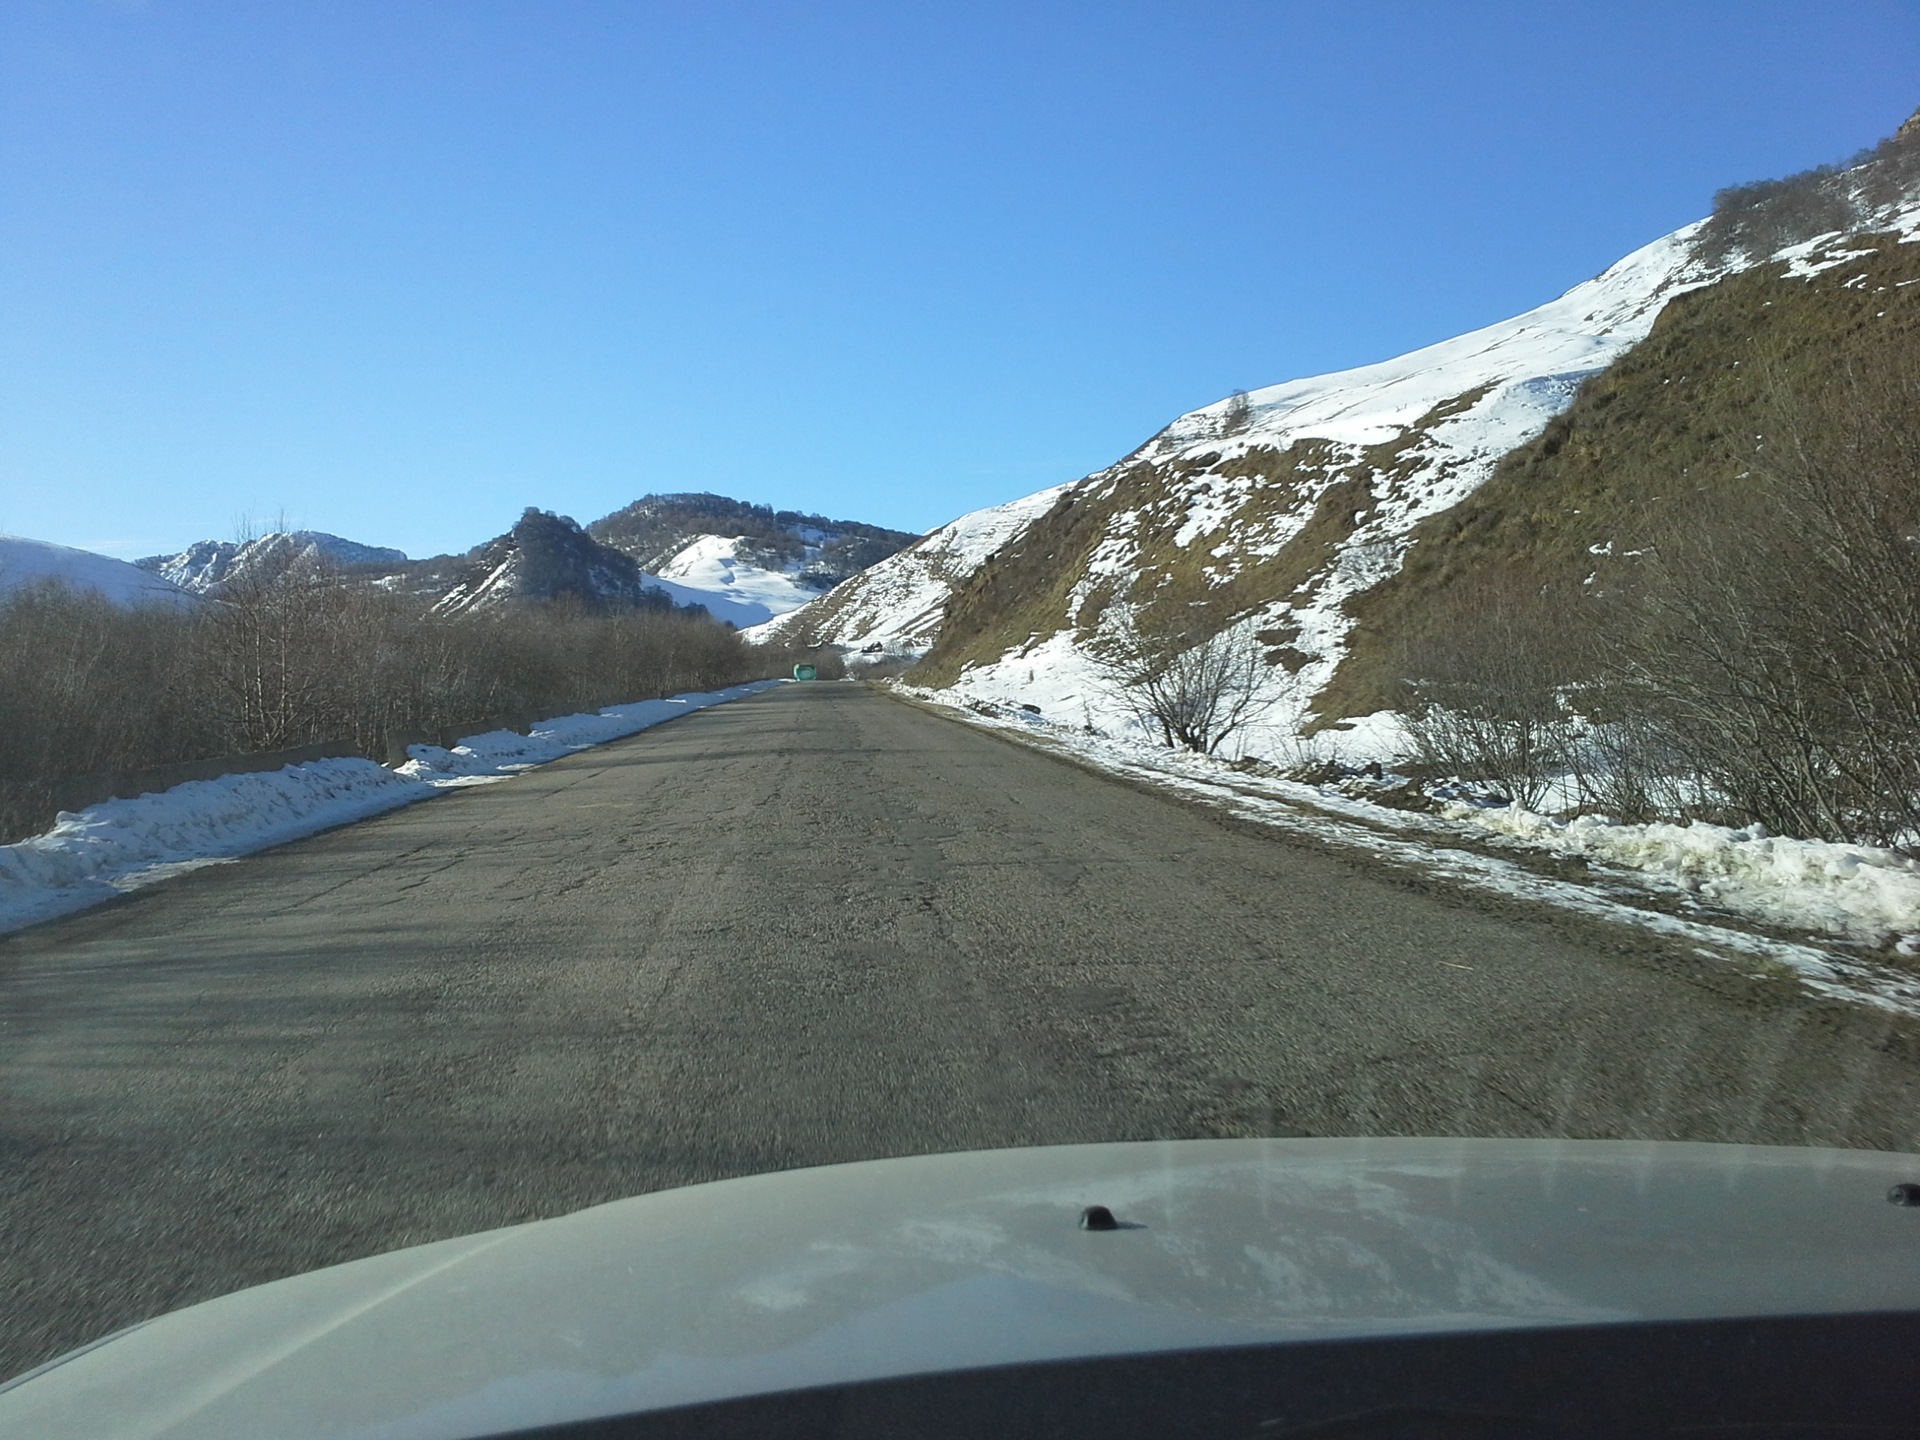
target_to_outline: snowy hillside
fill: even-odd
[[[1077,504],[1098,503],[1144,464],[1164,479],[1144,505],[1128,506],[1110,516],[1061,627],[1072,625],[1100,582],[1136,575],[1144,568],[1143,541],[1172,525],[1174,546],[1214,555],[1210,569],[1220,580],[1271,557],[1304,529],[1321,494],[1346,468],[1367,464],[1373,449],[1397,446],[1399,465],[1363,523],[1348,539],[1305,622],[1325,659],[1339,646],[1338,601],[1393,563],[1391,546],[1413,521],[1469,492],[1498,458],[1564,408],[1580,381],[1646,334],[1665,299],[1711,275],[1690,257],[1691,227],[1638,250],[1596,279],[1523,316],[1379,364],[1277,385],[1182,415],[1131,456],[1083,480],[962,517],[769,630],[859,647],[876,641],[922,652],[934,642],[948,596],[991,554],[1024,533],[1070,491]],[[1254,451],[1285,452],[1306,439],[1326,442],[1316,460],[1320,483],[1302,486],[1292,505],[1250,505],[1271,479],[1238,462]],[[1035,659],[1023,653],[967,672],[967,689],[1007,697],[1040,685]],[[1070,646],[1048,648],[1054,665],[1069,659]]]
[[[1579,384],[1646,336],[1667,300],[1715,277],[1691,252],[1693,225],[1629,255],[1600,276],[1519,317],[1374,365],[1269,387],[1183,415],[1126,460],[1076,485],[1075,505],[1103,512],[1105,522],[1053,631],[968,667],[962,690],[1117,721],[1073,633],[1144,575],[1152,582],[1195,570],[1205,588],[1242,590],[1232,606],[1250,628],[1273,631],[1303,661],[1274,722],[1290,733],[1342,656],[1350,622],[1343,604],[1399,567],[1413,525],[1459,502],[1485,480],[1500,457],[1538,432],[1570,402]],[[1282,593],[1256,594],[1266,567],[1289,571]]]
[[[701,534],[660,566],[654,575],[680,603],[701,603],[717,616],[743,629],[764,623],[819,598],[820,590],[802,581],[803,559],[782,568],[771,568],[740,555],[743,548],[740,538]]]
[[[317,565],[339,569],[363,567],[399,567],[409,558],[400,550],[361,544],[325,532],[301,531],[270,533],[245,542],[203,540],[174,555],[149,557],[136,562],[142,568],[194,593],[209,594],[236,582],[271,580],[296,565]]]
[[[920,653],[933,643],[944,607],[954,585],[972,574],[985,560],[1047,512],[1070,487],[1063,484],[1000,506],[970,513],[932,531],[915,544],[882,561],[831,592],[757,630],[747,638],[765,641],[818,640],[860,648],[876,644],[898,653]]]
[[[116,603],[128,605],[156,603],[174,605],[193,603],[194,596],[177,584],[131,564],[96,553],[0,533],[0,594],[46,580],[57,580],[74,589],[95,592]]]
[[[1279,753],[1300,733],[1347,651],[1354,623],[1350,602],[1400,572],[1417,526],[1457,506],[1486,482],[1500,459],[1540,434],[1583,384],[1646,337],[1674,298],[1771,261],[1785,280],[1810,278],[1847,261],[1862,229],[1913,237],[1920,208],[1905,201],[1857,211],[1855,231],[1827,233],[1754,254],[1695,223],[1637,250],[1594,279],[1525,314],[1378,364],[1275,385],[1182,415],[1134,453],[1083,480],[961,518],[767,631],[861,647],[876,641],[926,656],[917,678],[981,700],[1030,705],[1084,724],[1125,727],[1129,714],[1086,655],[1088,641],[1124,626],[1148,604],[1198,606],[1267,644],[1274,706],[1252,748]],[[1391,715],[1342,725],[1353,749],[1392,749],[1398,731]]]

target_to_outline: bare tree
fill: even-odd
[[[1425,763],[1443,772],[1498,784],[1512,799],[1529,808],[1539,807],[1560,779],[1579,772],[1586,727],[1572,700],[1584,653],[1582,598],[1534,577],[1503,570],[1457,584],[1427,618],[1427,629],[1403,641],[1401,675],[1408,692],[1401,716]]]
[[[1235,390],[1228,401],[1222,417],[1221,434],[1227,437],[1235,435],[1246,429],[1251,422],[1252,408],[1248,393],[1244,390]]]
[[[241,578],[222,598],[193,608],[131,610],[51,582],[0,594],[0,823],[0,844],[34,832],[53,820],[52,798],[62,777],[136,769],[315,742],[345,743],[384,760],[391,737],[555,715],[681,691],[715,688],[787,669],[792,658],[746,645],[736,632],[697,611],[644,609],[610,615],[563,603],[519,606],[454,618],[423,617],[414,601],[320,568],[298,566]]]
[[[1234,626],[1208,633],[1191,622],[1180,626],[1133,624],[1121,633],[1105,637],[1090,650],[1095,661],[1142,722],[1157,730],[1166,745],[1208,755],[1271,708],[1280,697],[1273,688],[1274,675],[1251,625]]]

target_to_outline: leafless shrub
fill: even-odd
[[[1920,353],[1910,344],[1799,392],[1775,387],[1767,436],[1744,493],[1669,539],[1650,562],[1633,619],[1613,641],[1613,679],[1644,697],[1645,708],[1731,811],[1792,834],[1886,845],[1920,845],[1920,474]]]
[[[1583,649],[1578,599],[1527,577],[1496,573],[1454,586],[1445,609],[1431,618],[1428,630],[1406,642],[1401,670],[1410,695],[1402,717],[1424,763],[1439,773],[1495,782],[1517,803],[1537,809],[1560,779],[1578,767],[1586,726],[1571,704],[1570,693]]]
[[[1166,746],[1208,754],[1276,704],[1272,674],[1265,661],[1264,648],[1249,627],[1231,627],[1206,634],[1195,622],[1175,625],[1147,621],[1105,638],[1090,650],[1093,659],[1142,722],[1159,732]]]
[[[1698,815],[1704,794],[1696,769],[1673,726],[1656,710],[1651,696],[1634,697],[1629,687],[1617,683],[1581,686],[1569,696],[1573,708],[1580,711],[1585,722],[1569,750],[1569,774],[1581,811],[1601,813],[1631,824]]]
[[[1920,128],[1911,117],[1896,134],[1851,158],[1845,165],[1823,165],[1787,177],[1728,187],[1715,194],[1712,211],[1696,240],[1697,252],[1711,263],[1722,263],[1741,254],[1756,260],[1823,234],[1852,229],[1911,199],[1920,187]]]
[[[1698,251],[1711,262],[1722,263],[1741,253],[1756,259],[1774,254],[1782,248],[1825,234],[1849,229],[1865,216],[1867,208],[1851,173],[1837,166],[1824,166],[1781,179],[1724,188],[1715,195],[1712,213],[1699,234]]]

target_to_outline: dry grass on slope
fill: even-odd
[[[1347,655],[1317,704],[1323,718],[1355,716],[1402,704],[1407,657],[1439,641],[1482,606],[1487,586],[1599,599],[1632,580],[1636,552],[1653,552],[1745,495],[1769,433],[1779,434],[1781,397],[1805,392],[1850,366],[1872,366],[1920,338],[1920,248],[1885,236],[1859,241],[1853,248],[1870,252],[1809,279],[1784,278],[1781,264],[1744,272],[1670,302],[1647,339],[1583,387],[1572,406],[1533,441],[1504,458],[1488,481],[1458,505],[1416,526],[1404,565],[1396,575],[1348,603],[1355,622]]]

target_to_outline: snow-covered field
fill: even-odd
[[[0,934],[77,910],[201,866],[219,863],[437,795],[450,788],[504,780],[549,761],[784,682],[771,679],[714,692],[698,692],[539,721],[527,735],[502,730],[466,738],[453,749],[411,746],[409,761],[395,771],[358,757],[326,759],[271,772],[224,776],[130,799],[113,799],[61,817],[51,831],[0,848]]]
[[[1789,971],[1811,992],[1920,1016],[1920,978],[1873,956],[1920,957],[1920,863],[1869,847],[1777,838],[1718,826],[1625,825],[1590,819],[1563,823],[1513,807],[1454,803],[1433,815],[1391,808],[1342,789],[1236,770],[1222,760],[1166,749],[1147,740],[1088,733],[1080,724],[975,700],[965,708],[952,706],[953,694],[900,685],[901,692],[976,724],[1019,734],[1103,770],[1206,800],[1261,824],[1371,854],[1473,886],[1636,925],[1691,944],[1702,953]],[[1593,865],[1586,883],[1563,879],[1481,850],[1459,848],[1475,840],[1581,857]],[[1731,927],[1736,919],[1808,936],[1805,944]],[[1657,892],[1677,904],[1678,914],[1650,903]]]

